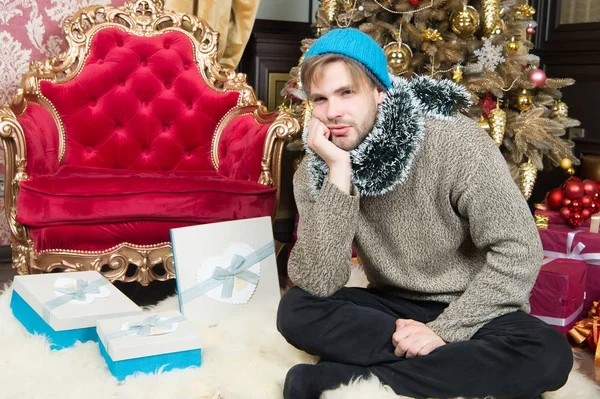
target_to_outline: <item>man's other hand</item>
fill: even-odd
[[[408,358],[426,355],[435,349],[445,344],[445,342],[427,326],[420,322],[410,319],[398,319],[396,322],[396,330],[392,337],[392,342],[395,348],[395,355],[399,357],[405,356]]]

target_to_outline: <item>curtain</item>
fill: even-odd
[[[234,69],[238,64],[251,33],[259,6],[259,0],[165,0],[165,9],[196,15],[206,21],[212,28],[220,33],[218,59],[221,64]]]

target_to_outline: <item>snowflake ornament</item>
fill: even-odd
[[[486,69],[490,71],[495,71],[499,63],[500,64],[506,60],[502,54],[502,46],[498,45],[493,45],[490,38],[483,38],[483,46],[479,49],[474,51],[474,53],[478,59],[475,65],[479,66],[481,70]]]

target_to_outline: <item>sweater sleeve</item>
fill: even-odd
[[[471,171],[466,178],[458,181],[451,193],[451,200],[460,215],[468,220],[471,238],[474,244],[487,258],[484,267],[475,274],[463,294],[448,306],[442,314],[428,325],[434,332],[447,342],[468,340],[486,323],[499,316],[521,309],[529,309],[529,295],[542,263],[543,257],[541,242],[532,217],[526,202],[510,175],[505,160],[492,142],[486,139],[483,148],[473,148],[471,154],[478,154],[467,161],[466,156],[458,156],[465,161],[457,163],[460,168]]]
[[[359,198],[355,188],[351,187],[351,195],[346,194],[326,178],[316,198],[311,195],[308,174],[308,157],[306,157],[298,169],[294,177],[294,195],[299,214],[299,221],[297,235],[297,240],[291,252],[288,262],[288,274],[290,278],[297,286],[314,295],[321,296],[330,296],[346,284],[350,276],[351,255],[352,243],[356,234],[359,206]]]

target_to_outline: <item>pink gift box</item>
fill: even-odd
[[[572,326],[580,319],[583,312],[587,264],[583,261],[567,259],[558,259],[554,260],[546,259],[550,263],[543,264],[530,296],[531,314],[551,325],[566,335]]]
[[[571,259],[584,261],[588,264],[585,291],[584,308],[584,312],[588,312],[592,308],[593,301],[600,300],[600,234],[596,233],[591,233],[585,228],[575,228],[564,226],[552,225],[547,229],[540,229],[539,232],[544,250],[545,257],[556,259]]]
[[[563,219],[560,215],[558,211],[548,210],[542,210],[536,209],[534,212],[535,215],[548,216],[548,226],[555,225],[559,225],[573,227],[573,226],[569,224],[567,220]],[[588,227],[589,229],[591,219],[587,218],[579,227]]]

